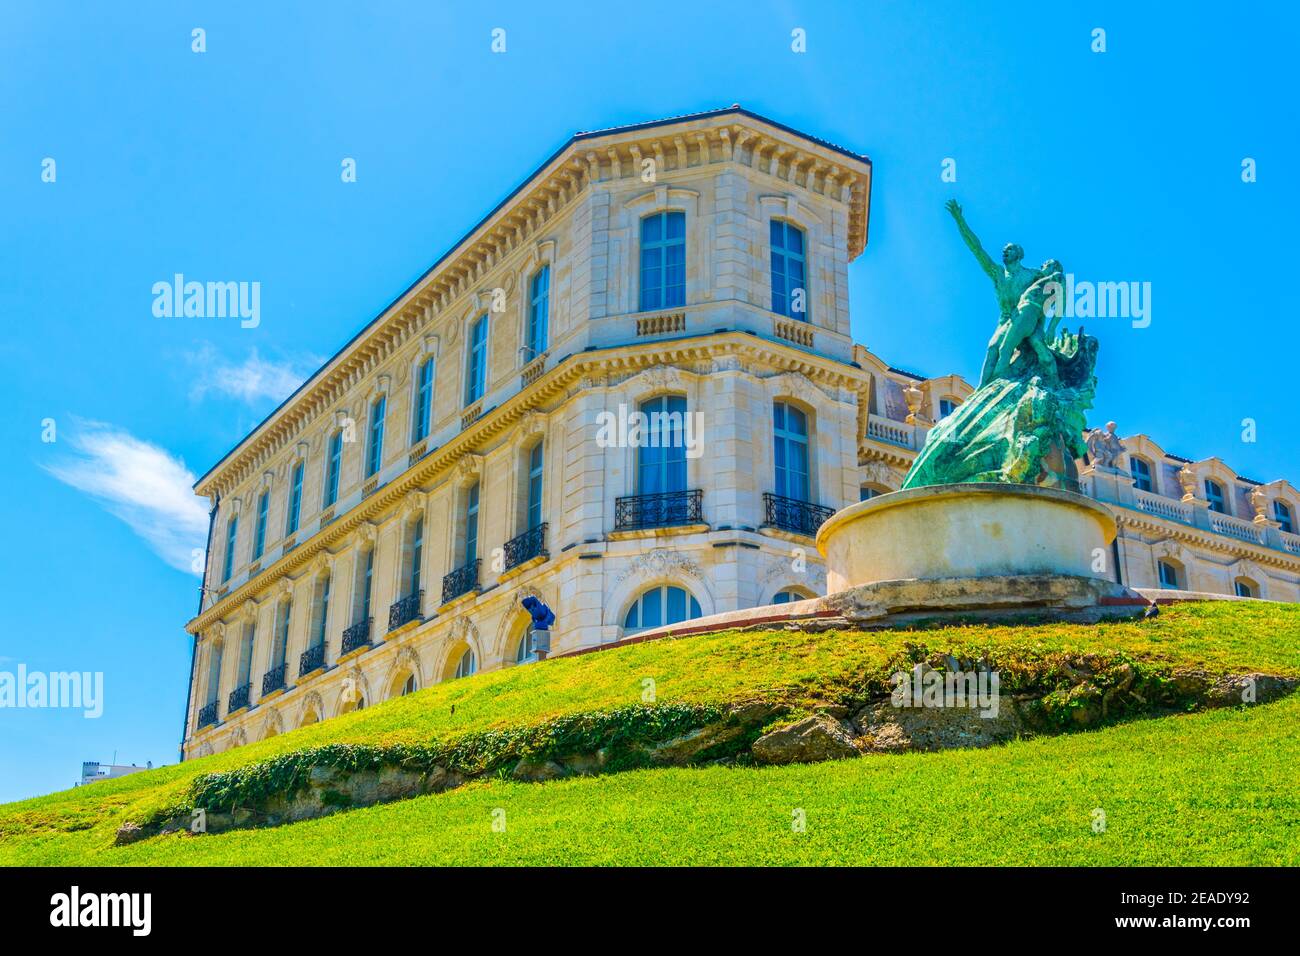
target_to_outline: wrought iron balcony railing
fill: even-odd
[[[442,592],[442,603],[445,604],[478,588],[480,560],[476,560],[455,570],[444,576]]]
[[[702,523],[702,490],[697,489],[630,496],[617,498],[615,504],[615,530],[619,531],[696,524]]]
[[[815,536],[821,525],[834,513],[834,509],[804,501],[770,493],[764,493],[765,525],[802,535]]]
[[[202,729],[208,726],[215,725],[217,721],[219,702],[214,700],[199,710],[197,721],[197,728]]]
[[[262,697],[286,687],[287,662],[283,662],[264,673],[262,684]]]
[[[371,632],[374,619],[369,617],[356,623],[344,630],[342,637],[341,653],[345,655],[367,646],[371,643]]]
[[[504,559],[505,570],[509,570],[532,559],[540,556],[545,557],[549,556],[545,548],[545,541],[548,524],[544,522],[526,531],[507,542],[504,547]]]
[[[321,643],[310,647],[301,654],[300,658],[298,674],[300,678],[305,675],[317,670],[324,666],[325,658],[325,645]]]
[[[251,683],[246,683],[233,689],[229,695],[227,713],[233,713],[249,705],[251,689]]]
[[[420,619],[424,590],[419,590],[414,593],[400,599],[391,605],[389,617],[388,630],[392,631],[411,621]]]

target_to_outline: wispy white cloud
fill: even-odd
[[[243,361],[233,363],[221,355],[207,342],[198,351],[188,354],[187,359],[195,371],[189,394],[192,400],[200,400],[209,394],[213,394],[233,398],[252,405],[269,399],[277,404],[294,391],[320,363],[312,357],[304,357],[290,361],[276,361],[263,358],[254,347]]]
[[[89,495],[126,524],[172,567],[192,573],[195,548],[201,554],[206,542],[208,515],[203,502],[191,491],[195,477],[180,460],[158,446],[139,439],[122,430],[103,423],[80,422],[78,431],[68,440],[76,455],[46,467],[48,471],[61,481]]]

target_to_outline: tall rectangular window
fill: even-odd
[[[382,395],[371,405],[366,476],[368,478],[376,474],[380,469],[382,461],[384,430],[384,422],[386,410],[386,396]]]
[[[238,515],[232,515],[228,522],[227,527],[221,583],[225,585],[230,579],[233,571],[235,554],[235,546],[237,537]]]
[[[1159,561],[1158,565],[1159,579],[1161,588],[1168,589],[1179,589],[1177,569],[1170,563],[1163,561]]]
[[[530,361],[546,350],[548,337],[549,301],[549,266],[543,266],[532,278],[530,285],[530,298],[527,341],[528,357]]]
[[[808,298],[806,285],[805,242],[804,233],[796,226],[774,218],[770,223],[772,311],[805,321],[809,320]]]
[[[1208,502],[1209,510],[1219,513],[1226,513],[1226,508],[1224,494],[1222,486],[1210,479],[1205,479],[1204,486],[1206,497]]]
[[[416,520],[413,530],[411,564],[408,595],[415,595],[420,589],[420,583],[422,567],[422,557],[424,521],[422,517]]]
[[[211,704],[218,700],[220,690],[220,683],[223,655],[223,645],[217,643],[210,652],[207,694],[207,703]]]
[[[254,623],[250,623],[246,626],[241,646],[237,679],[234,687],[242,687],[250,682],[250,676],[253,650],[256,636],[256,632]]]
[[[434,360],[431,356],[420,366],[417,378],[415,408],[415,416],[413,426],[412,441],[417,442],[427,437],[431,427],[431,416],[433,388]]]
[[[476,482],[468,490],[466,498],[465,525],[465,565],[471,564],[477,559],[478,553],[479,496],[480,492],[480,484]]]
[[[285,663],[289,639],[292,607],[292,600],[284,600],[280,617],[278,624],[275,645],[272,656],[271,667],[275,668]]]
[[[1149,463],[1143,459],[1130,455],[1130,471],[1136,489],[1150,493],[1153,489],[1151,470]]]
[[[326,640],[330,591],[331,576],[326,574],[320,587],[319,596],[318,614],[317,618],[318,624],[315,644],[323,644]]]
[[[360,620],[365,621],[371,617],[371,609],[374,559],[374,549],[373,547],[366,553],[362,584],[362,600]]]
[[[686,490],[687,474],[686,448],[684,441],[684,428],[687,406],[685,396],[667,395],[648,400],[639,406],[641,412],[647,416],[647,432],[638,448],[637,494],[643,495]]]
[[[538,442],[531,451],[529,457],[527,526],[529,530],[537,528],[542,522],[543,467],[543,442]]]
[[[802,501],[808,501],[810,489],[809,468],[809,442],[807,418],[804,412],[784,402],[775,402],[773,408],[775,479],[775,494]]]
[[[1286,504],[1281,501],[1275,500],[1273,503],[1274,519],[1279,523],[1279,530],[1288,533],[1294,533],[1294,525],[1290,508]]]
[[[269,506],[269,491],[263,491],[259,497],[252,558],[256,560],[260,559],[264,551],[266,532],[266,528]]]
[[[286,534],[293,534],[298,530],[300,516],[305,462],[300,460],[294,467],[291,478],[286,526]]]
[[[327,507],[337,502],[341,465],[342,443],[343,432],[340,428],[330,438],[327,453],[325,484],[323,498],[323,507]]]
[[[640,309],[644,311],[684,306],[685,302],[685,213],[678,211],[666,211],[648,216],[641,220],[640,273]]]
[[[482,398],[485,392],[486,374],[488,326],[488,315],[484,314],[472,324],[469,339],[469,350],[467,359],[466,395],[465,404],[470,405]]]

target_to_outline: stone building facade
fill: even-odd
[[[849,337],[848,266],[866,245],[872,170],[868,159],[737,108],[576,135],[204,476],[195,487],[214,507],[200,611],[186,628],[196,639],[183,751],[190,756],[229,748],[476,671],[526,665],[539,657],[522,598],[534,594],[557,612],[551,655],[613,643],[655,625],[825,593],[825,573],[812,537],[824,516],[865,496],[897,489],[929,426],[972,391],[957,375],[927,379],[890,367]],[[1261,597],[1295,600],[1300,579],[1300,542],[1270,502],[1300,503],[1291,485],[1246,483],[1219,462],[1181,463],[1140,436],[1124,443],[1159,474],[1150,492],[1085,468],[1085,490],[1117,505],[1121,518],[1120,572],[1135,586],[1156,585],[1160,560],[1177,563],[1183,587],[1231,593],[1238,578],[1253,582]],[[1220,475],[1231,512],[1211,511],[1165,479],[1170,461],[1198,476]],[[1255,493],[1265,516],[1240,513],[1239,488]]]

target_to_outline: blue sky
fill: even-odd
[[[1293,422],[1294,310],[1275,301],[1297,262],[1296,122],[1292,12],[1255,3],[1230,14],[1206,4],[1138,4],[670,3],[623,7],[618,19],[539,4],[209,3],[8,3],[0,43],[0,311],[7,323],[0,351],[3,438],[0,669],[103,671],[104,716],[91,721],[70,710],[0,710],[0,801],[70,786],[83,759],[174,762],[181,730],[197,582],[185,559],[207,516],[186,487],[575,131],[738,104],[870,156],[876,167],[869,246],[850,271],[854,336],[893,364],[927,374],[976,374],[995,315],[991,291],[942,208],[954,196],[990,251],[1017,240],[1034,264],[1053,256],[1083,280],[1151,282],[1151,326],[1104,318],[1088,325],[1101,339],[1096,420],[1117,419],[1122,434],[1146,432],[1171,451],[1193,459],[1215,454],[1254,479],[1300,478],[1300,445]],[[243,330],[235,320],[154,318],[151,286],[179,272],[196,278],[261,282],[261,325]],[[340,183],[342,158],[357,160],[357,183]],[[491,30],[506,29],[506,53],[491,53]],[[1258,182],[1241,182],[1243,158],[1257,161]],[[791,52],[792,29],[806,30],[807,52]],[[1257,442],[1242,442],[1242,418],[1257,421]],[[193,28],[206,29],[206,53],[191,52]],[[1096,27],[1106,29],[1106,53],[1091,52]],[[944,159],[956,160],[957,182],[941,181]],[[55,159],[56,182],[41,181],[45,158]],[[57,441],[42,442],[43,420],[54,419]]]

